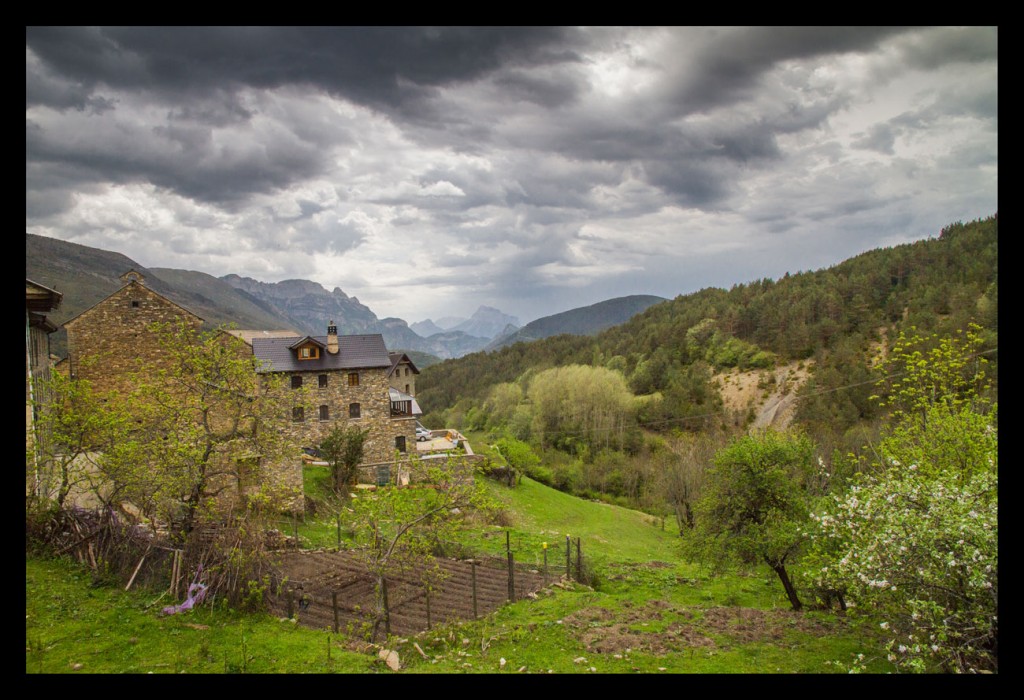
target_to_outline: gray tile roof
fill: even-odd
[[[392,364],[381,334],[366,334],[364,335],[338,335],[339,353],[333,354],[323,351],[319,359],[298,361],[294,350],[290,349],[302,336],[295,336],[280,338],[252,338],[253,355],[263,363],[262,372],[281,372],[379,368],[389,368]],[[327,336],[308,336],[313,340],[326,346]]]

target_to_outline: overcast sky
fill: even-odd
[[[26,34],[26,231],[125,254],[144,266],[196,270],[219,276],[233,273],[269,282],[302,277],[357,297],[379,316],[413,321],[470,315],[481,303],[529,320],[627,294],[677,295],[830,266],[863,251],[936,236],[945,224],[997,213],[997,29],[990,27],[932,28],[607,28],[28,28]]]

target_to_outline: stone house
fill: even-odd
[[[353,426],[370,431],[364,446],[363,466],[393,462],[415,448],[415,415],[392,401],[389,380],[393,363],[380,334],[368,334],[339,336],[332,320],[325,336],[294,336],[279,337],[247,331],[231,331],[237,336],[249,339],[253,354],[261,364],[263,374],[283,374],[286,378],[286,389],[296,392],[291,416],[283,425],[283,430],[305,446],[316,447],[337,426]]]
[[[120,277],[125,286],[63,324],[67,332],[67,355],[56,367],[72,378],[89,380],[96,393],[130,390],[130,376],[136,369],[140,361],[159,366],[164,359],[159,344],[152,341],[150,328],[153,323],[175,323],[182,321],[198,329],[203,323],[203,319],[144,285],[144,275],[135,270],[130,270]]]

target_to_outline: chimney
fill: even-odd
[[[337,354],[339,350],[337,332],[337,328],[332,319],[329,324],[327,330],[327,352],[333,354]]]

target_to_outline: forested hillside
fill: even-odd
[[[764,279],[736,285],[729,290],[709,288],[650,307],[627,322],[593,337],[562,335],[442,362],[424,371],[418,382],[418,397],[431,422],[469,428],[508,429],[522,439],[537,438],[536,400],[529,393],[532,380],[549,368],[579,365],[612,370],[637,401],[631,413],[621,418],[621,431],[639,427],[666,433],[681,428],[694,430],[714,428],[721,422],[721,402],[711,382],[715,372],[730,368],[769,368],[785,362],[802,361],[813,370],[797,412],[798,422],[827,443],[841,443],[868,429],[878,414],[867,399],[873,393],[874,357],[901,330],[915,327],[921,332],[950,333],[972,322],[980,325],[993,374],[996,370],[998,216],[987,219],[948,225],[935,238],[868,252],[827,269],[789,274],[778,280]]]

